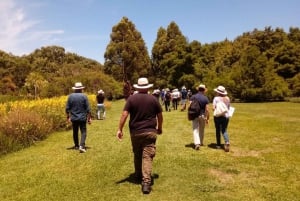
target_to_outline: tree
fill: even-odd
[[[157,35],[157,37],[152,48],[152,54],[151,58],[152,64],[152,68],[151,75],[156,78],[154,83],[155,85],[160,87],[164,87],[168,85],[168,81],[165,79],[166,72],[163,66],[163,62],[162,62],[164,55],[168,52],[167,43],[167,32],[164,28],[160,27],[158,30]]]
[[[17,87],[10,76],[6,76],[2,78],[0,82],[0,90],[2,94],[8,94],[13,95],[17,88]]]
[[[164,80],[165,87],[169,85],[172,87],[178,87],[178,81],[183,75],[193,73],[193,67],[191,63],[191,58],[187,59],[187,53],[188,43],[186,38],[182,34],[178,26],[175,22],[171,22],[168,26],[166,30],[162,28],[158,29],[157,38],[154,44],[152,51],[152,59],[154,76],[160,79]]]
[[[126,82],[128,81],[132,83],[137,81],[138,77],[144,76],[148,76],[148,71],[149,73],[151,67],[150,60],[146,46],[144,41],[142,38],[141,33],[137,31],[134,24],[127,18],[123,17],[119,23],[112,28],[112,32],[110,35],[111,40],[106,49],[104,56],[105,60],[104,67],[104,72],[112,76],[117,80]]]
[[[265,82],[264,76],[263,76],[265,71],[265,67],[267,64],[267,58],[260,52],[259,48],[255,46],[250,46],[247,50],[243,52],[239,61],[239,68],[241,68],[238,75],[236,82],[240,91],[240,97],[242,100],[257,101],[261,101],[262,99],[262,87]]]
[[[42,90],[48,86],[48,81],[43,78],[40,74],[35,72],[32,72],[27,76],[26,81],[24,87],[28,89],[28,91],[32,93],[33,92],[35,100],[38,97]]]
[[[292,86],[290,86],[292,93],[293,96],[300,97],[300,72],[291,79],[290,80],[290,85]]]
[[[276,70],[277,74],[286,79],[294,77],[296,74],[300,72],[300,45],[295,45],[295,44],[287,40],[283,42],[281,46],[276,48],[276,54],[274,55],[274,59],[275,63],[274,67]]]
[[[264,75],[265,79],[266,80],[262,87],[262,92],[261,96],[263,100],[284,100],[285,97],[290,96],[290,89],[289,91],[287,82],[285,82],[283,78],[277,75],[274,71],[275,70],[271,68],[270,71],[267,71],[266,69],[265,76]]]

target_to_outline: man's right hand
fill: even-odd
[[[123,137],[123,132],[119,130],[117,132],[117,137],[119,141],[121,141]]]

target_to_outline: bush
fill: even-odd
[[[35,111],[28,110],[24,109],[14,109],[5,116],[0,119],[0,130],[3,136],[1,137],[7,142],[8,148],[12,144],[18,144],[23,147],[27,147],[31,145],[37,141],[44,139],[49,135],[52,130],[53,126],[51,121],[48,121]]]
[[[289,102],[300,103],[300,97],[291,97],[293,98],[288,98],[288,100]]]
[[[23,145],[19,144],[12,139],[7,136],[2,134],[1,132],[0,135],[0,156],[6,154],[10,152],[16,151],[22,148],[22,146]]]

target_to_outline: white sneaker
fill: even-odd
[[[80,146],[79,149],[80,153],[85,153],[86,151],[86,149],[82,146]]]

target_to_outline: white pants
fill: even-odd
[[[205,122],[205,118],[204,115],[203,115],[196,118],[192,121],[193,134],[194,144],[197,145],[203,145],[204,135]]]

